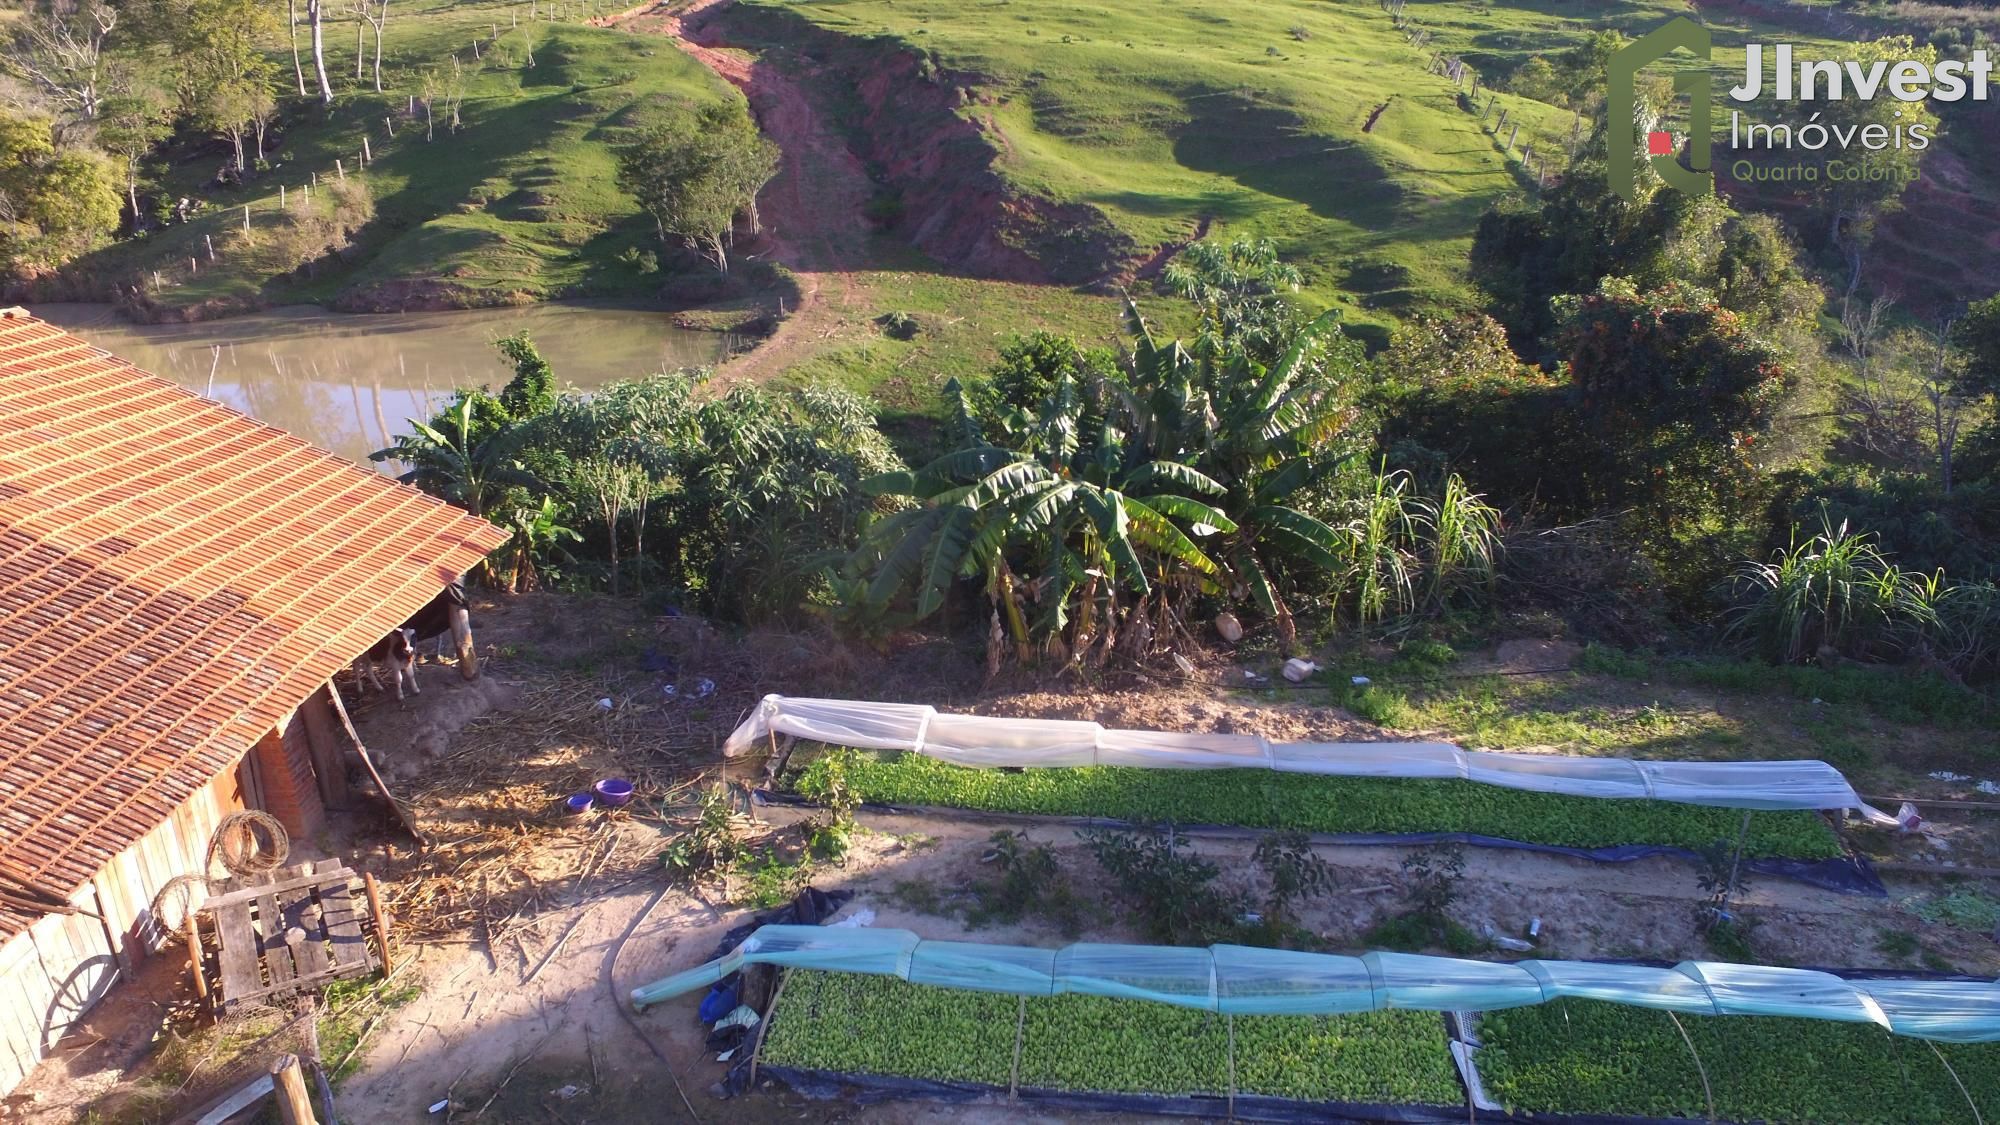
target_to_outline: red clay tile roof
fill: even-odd
[[[506,538],[491,524],[132,366],[17,309],[0,311],[0,871],[67,895],[243,754],[292,707]],[[32,922],[34,916],[0,905],[0,941]]]

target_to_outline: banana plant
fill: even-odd
[[[461,506],[480,517],[510,488],[541,490],[543,483],[523,468],[517,458],[530,433],[522,423],[509,423],[475,441],[468,436],[475,432],[473,396],[461,396],[446,433],[415,419],[408,420],[414,432],[400,436],[395,445],[369,454],[371,462],[397,460],[410,467],[396,479]]]
[[[1104,418],[1096,391],[1064,377],[1051,390],[1015,450],[983,443],[948,454],[919,469],[878,475],[865,484],[875,495],[905,497],[918,503],[878,521],[864,550],[871,601],[884,604],[902,590],[914,588],[918,619],[941,609],[949,588],[957,579],[983,576],[1018,650],[1025,651],[1032,633],[1059,640],[1074,622],[1072,648],[1116,630],[1120,590],[1145,599],[1159,581],[1187,575],[1214,587],[1223,569],[1195,540],[1236,531],[1235,521],[1207,500],[1225,493],[1221,485],[1187,464],[1157,458]],[[1042,612],[1031,630],[1023,601],[1034,600]],[[1014,568],[1018,561],[1034,575],[1024,582]]]
[[[1273,574],[1280,565],[1299,565],[1338,574],[1346,569],[1348,536],[1298,505],[1294,499],[1327,481],[1352,455],[1334,445],[1352,419],[1327,373],[1359,363],[1359,354],[1338,327],[1336,313],[1326,313],[1297,331],[1275,361],[1265,366],[1242,347],[1197,356],[1175,342],[1159,344],[1135,307],[1128,302],[1127,322],[1135,341],[1127,406],[1155,448],[1171,448],[1225,487],[1220,506],[1235,514],[1238,527],[1225,541],[1221,552],[1230,572],[1232,596],[1246,598],[1272,621],[1287,648],[1297,639],[1293,618]]]

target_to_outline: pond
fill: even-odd
[[[201,323],[142,325],[123,320],[109,305],[47,303],[30,306],[31,312],[122,358],[358,462],[408,428],[406,419],[428,417],[460,385],[501,385],[512,375],[491,342],[516,331],[527,329],[562,383],[587,391],[620,379],[719,362],[735,341],[727,335],[676,328],[666,312],[570,303],[495,309],[394,314],[341,314],[308,305]]]

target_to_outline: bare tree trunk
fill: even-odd
[[[369,21],[374,33],[373,77],[375,92],[383,92],[381,70],[383,36],[385,31],[389,0],[381,0],[380,8]]]
[[[364,25],[365,21],[365,15],[356,23],[356,53],[355,78],[358,82],[363,78],[364,74],[365,53],[364,48]]]
[[[288,37],[294,64],[297,92],[302,97],[307,94],[296,36],[297,15],[296,10],[296,0],[287,0],[288,16]]]
[[[429,143],[434,140],[434,125],[431,101],[425,100],[424,105],[426,116],[426,139]]]
[[[333,94],[326,69],[322,30],[322,12],[323,0],[306,0],[311,33],[311,44],[322,105],[332,105]]]
[[[230,130],[235,153],[235,164],[239,175],[246,175],[248,171],[244,146],[244,130],[241,124],[231,125]]]
[[[128,164],[128,198],[135,229],[141,221],[141,215],[136,192],[136,178],[130,174]]]

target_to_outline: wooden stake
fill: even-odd
[[[1513,128],[1506,146],[1507,151],[1511,152],[1517,139],[1520,126],[1519,122],[1515,121]]]
[[[344,180],[344,167],[340,159],[336,158],[336,165],[337,177],[342,180]]]
[[[385,127],[389,139],[394,139],[393,122],[391,117],[385,115],[384,119]]]
[[[280,1118],[284,1125],[318,1125],[307,1091],[298,1057],[289,1053],[279,1057],[272,1065],[271,1072]]]
[[[280,207],[281,211],[286,209],[286,188],[281,183],[280,188]]]
[[[246,235],[251,234],[250,205],[246,203],[243,208],[243,230]]]
[[[198,925],[196,914],[191,904],[185,928],[185,940],[198,999],[206,1006],[208,1001],[209,993],[200,947]]]
[[[196,258],[191,256],[189,260],[190,268],[190,274],[196,273],[198,269],[197,261]]]
[[[372,160],[372,150],[368,138],[364,135],[363,139],[362,157],[361,162],[364,167]]]
[[[477,680],[479,674],[479,663],[469,623],[469,613],[465,606],[449,605],[447,611],[449,629],[457,653],[461,678],[467,681]]]
[[[329,679],[327,690],[332,708],[378,790],[391,805],[403,825],[417,842],[420,851],[428,851],[430,842],[410,812],[396,799],[379,772],[354,726],[335,685]]]
[[[392,964],[390,953],[389,936],[386,913],[380,896],[378,884],[372,872],[363,872],[363,878],[366,897],[370,908],[372,925],[381,955],[384,974],[388,974]]]
[[[215,260],[215,253],[212,242],[212,238],[209,234],[204,234],[204,240],[209,261]]]

